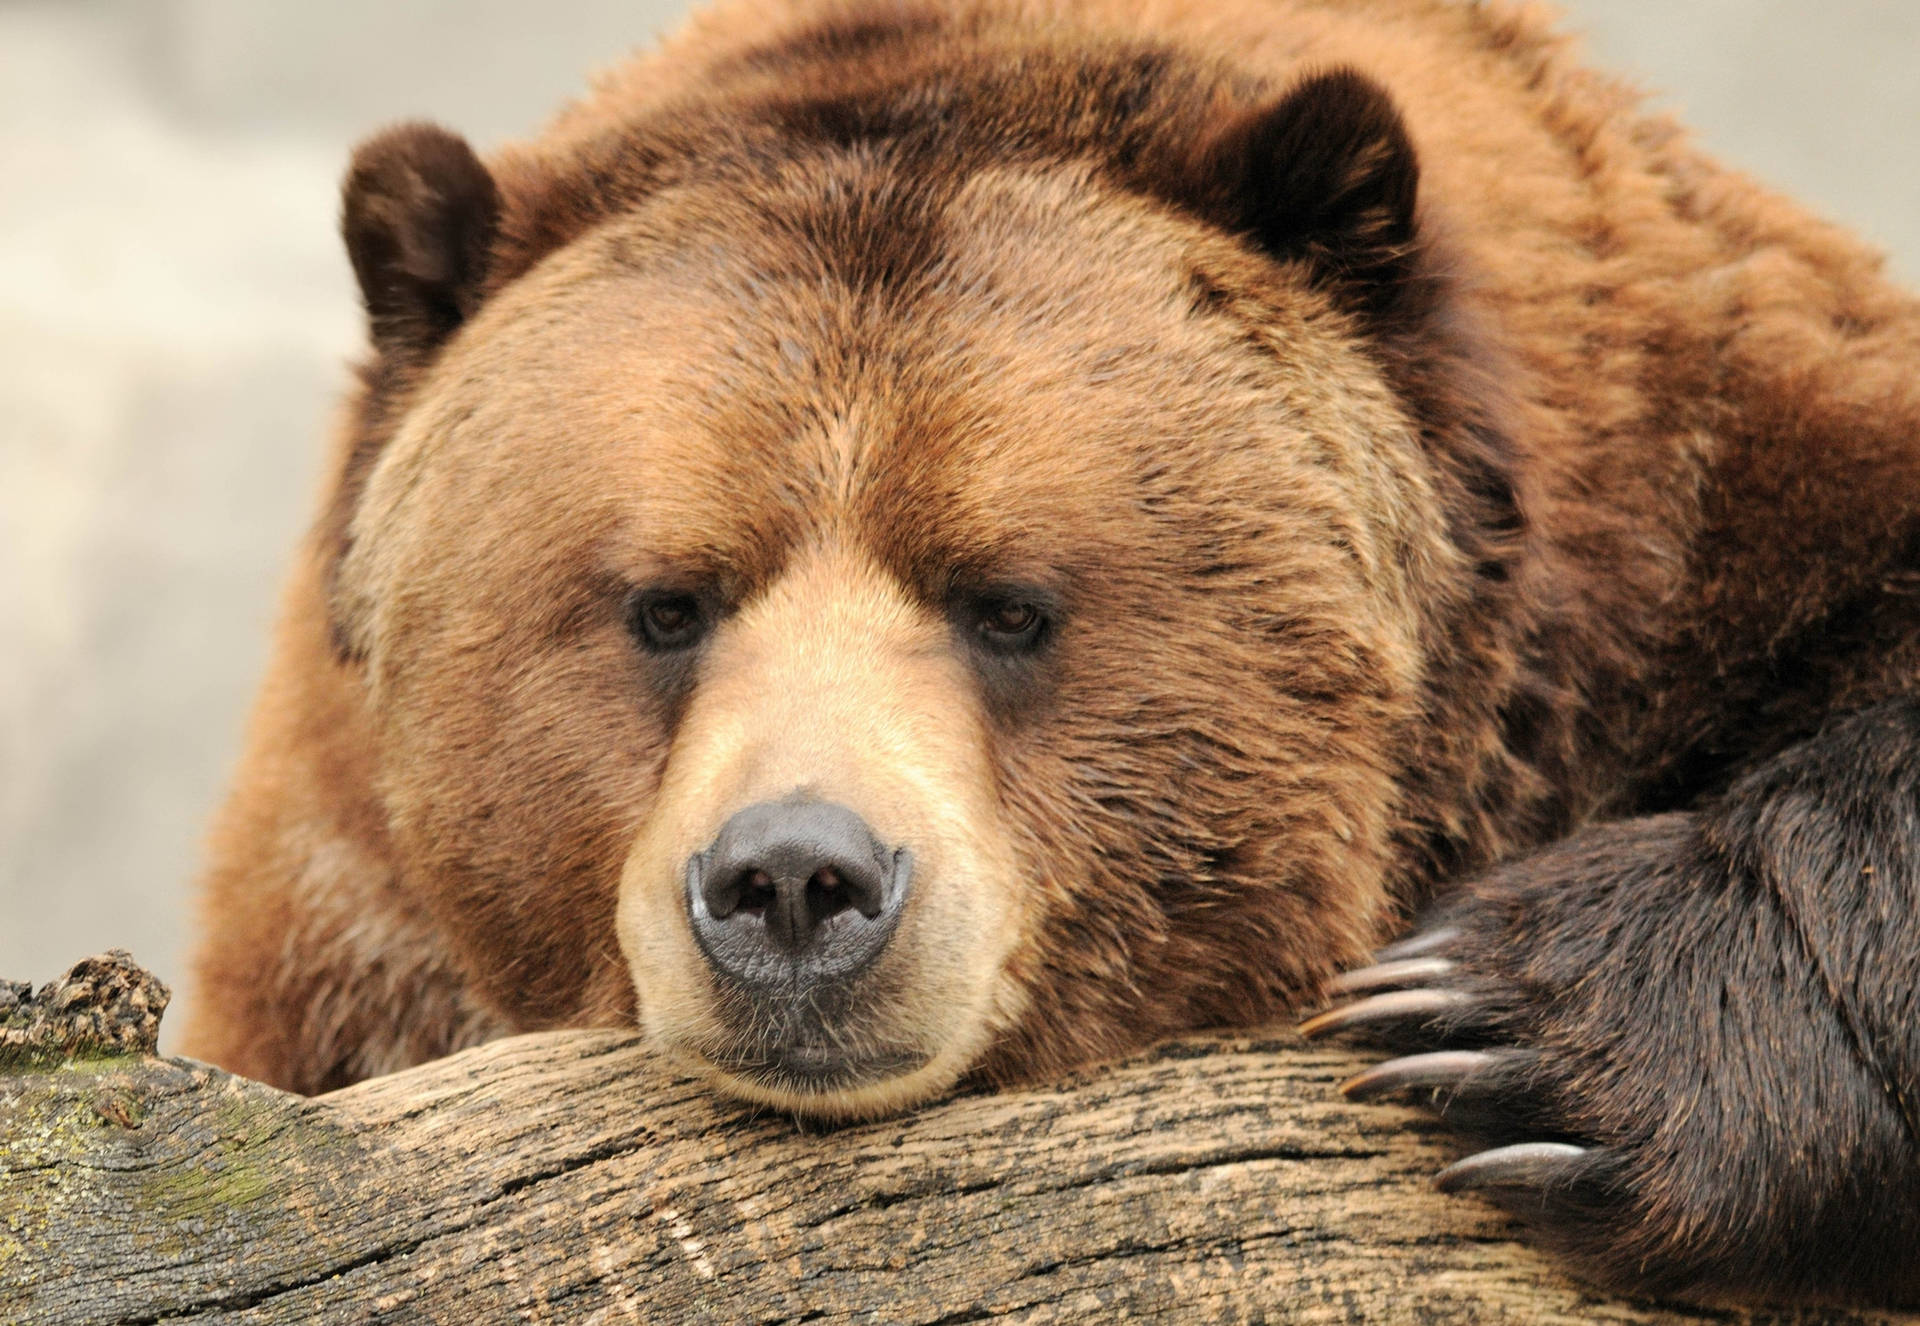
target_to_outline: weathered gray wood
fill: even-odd
[[[718,1099],[622,1033],[569,1033],[516,1038],[310,1101],[197,1064],[142,1056],[0,1059],[0,1322],[543,1322],[1111,1320],[1361,1322],[1916,1322],[1916,1317],[1672,1310],[1591,1296],[1523,1245],[1490,1207],[1436,1196],[1427,1180],[1455,1152],[1417,1113],[1343,1106],[1332,1088],[1361,1061],[1290,1038],[1194,1037],[1057,1086],[957,1098],[895,1121],[824,1131]]]

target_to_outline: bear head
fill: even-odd
[[[363,146],[346,182],[345,230],[375,344],[338,493],[323,524],[335,642],[369,714],[399,875],[441,926],[480,996],[521,1027],[630,1019],[737,1095],[820,1116],[869,1115],[919,1100],[970,1073],[993,1082],[1037,1075],[1195,1025],[1256,1022],[1295,1007],[1390,925],[1408,863],[1435,850],[1419,782],[1453,776],[1435,741],[1438,653],[1496,611],[1521,539],[1488,389],[1461,387],[1462,338],[1418,207],[1415,148],[1385,92],[1348,70],[1269,90],[1160,54],[1034,50],[1019,59],[903,56],[769,80],[760,70],[631,117],[582,115],[486,164],[444,130],[406,125]]]

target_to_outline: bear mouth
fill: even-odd
[[[891,980],[871,971],[846,979],[820,980],[817,973],[792,965],[753,984],[722,977],[714,981],[715,1011],[724,1033],[692,1045],[697,1057],[749,1094],[831,1097],[901,1079],[925,1067],[938,1053],[909,1037],[888,1034],[890,1020],[884,1012],[898,1002]]]
[[[831,1094],[904,1076],[924,1066],[932,1056],[926,1052],[899,1047],[875,1047],[856,1052],[842,1046],[819,1042],[797,1041],[785,1045],[702,1056],[713,1066],[729,1076],[760,1088],[808,1094]]]

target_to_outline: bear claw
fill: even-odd
[[[1383,962],[1367,967],[1344,973],[1330,981],[1327,988],[1331,993],[1345,995],[1360,994],[1391,987],[1412,985],[1450,975],[1457,967],[1451,959],[1440,957],[1416,957]]]
[[[1301,1023],[1298,1029],[1301,1035],[1310,1039],[1351,1027],[1409,1019],[1433,1018],[1469,1007],[1479,1002],[1476,996],[1456,991],[1423,988],[1393,991],[1374,995],[1323,1012]]]
[[[1530,1142],[1504,1146],[1472,1155],[1442,1170],[1435,1178],[1435,1186],[1445,1194],[1492,1188],[1546,1188],[1569,1180],[1578,1164],[1590,1154],[1590,1148],[1559,1142]]]
[[[1338,1088],[1349,1100],[1366,1101],[1407,1089],[1454,1087],[1471,1076],[1499,1066],[1512,1056],[1506,1053],[1474,1050],[1447,1050],[1405,1056],[1386,1061],[1347,1080]]]
[[[1427,956],[1451,944],[1460,937],[1459,928],[1451,926],[1442,926],[1421,932],[1382,947],[1374,955],[1375,963],[1387,963],[1411,958]]]

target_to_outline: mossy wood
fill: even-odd
[[[1434,1194],[1428,1178],[1456,1152],[1415,1113],[1343,1105],[1333,1086],[1365,1061],[1284,1037],[1193,1037],[1059,1085],[956,1099],[888,1122],[823,1131],[725,1101],[659,1062],[629,1034],[578,1032],[512,1039],[309,1100],[149,1051],[166,991],[120,955],[88,962],[37,997],[0,985],[0,1322],[62,1323],[679,1322],[1090,1320],[1357,1322],[1920,1322],[1916,1316],[1701,1311],[1595,1297],[1520,1242],[1492,1207]]]

